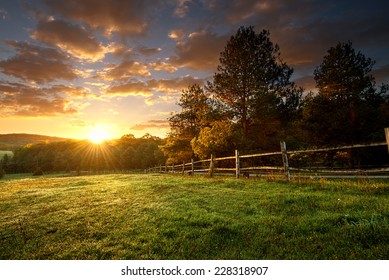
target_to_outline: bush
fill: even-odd
[[[37,169],[33,172],[33,176],[39,176],[43,175],[43,173],[42,169],[38,167],[39,168],[35,168]]]
[[[5,175],[5,171],[4,170],[0,168],[0,179],[2,179]]]

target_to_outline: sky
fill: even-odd
[[[167,118],[180,109],[177,105],[182,90],[195,83],[202,85],[213,77],[219,61],[219,56],[231,36],[235,34],[240,26],[254,26],[256,31],[269,30],[272,42],[279,45],[282,59],[294,69],[293,81],[307,91],[314,90],[313,70],[322,62],[327,50],[340,42],[351,41],[355,49],[376,62],[372,72],[378,84],[389,83],[389,1],[383,0],[278,0],[109,0],[0,0],[0,134],[11,133],[30,133],[80,139],[88,138],[88,134],[103,131],[108,137],[119,138],[125,134],[132,134],[139,138],[147,133],[165,138],[169,130]]]

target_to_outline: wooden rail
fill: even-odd
[[[250,172],[255,171],[257,176],[269,176],[269,171],[271,176],[284,176],[287,181],[291,181],[291,176],[328,177],[336,178],[342,176],[371,176],[389,178],[389,167],[366,169],[338,170],[322,168],[297,168],[289,166],[289,156],[295,154],[324,152],[340,150],[346,150],[382,146],[388,146],[389,152],[389,129],[385,129],[387,142],[381,142],[366,144],[347,145],[345,146],[323,148],[300,150],[288,151],[285,142],[280,142],[281,151],[277,152],[258,153],[254,154],[240,155],[238,150],[235,150],[235,155],[231,156],[216,158],[212,156],[208,159],[196,161],[192,159],[190,162],[177,165],[153,167],[148,169],[147,172],[159,172],[186,173],[190,174],[201,173],[207,173],[212,176],[216,173],[225,172],[222,174],[234,174],[237,179],[242,175],[246,177],[251,175]],[[246,159],[260,157],[269,157],[272,156],[281,156],[283,166],[261,166],[241,167],[241,160]],[[234,167],[218,167],[214,164],[223,161],[233,161]],[[197,166],[201,163],[201,167]]]

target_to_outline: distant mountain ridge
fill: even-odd
[[[35,134],[17,133],[13,133],[11,134],[0,134],[0,150],[12,150],[19,147],[24,146],[28,144],[32,144],[48,142],[57,142],[62,141],[69,140],[69,138],[65,138],[49,136]]]

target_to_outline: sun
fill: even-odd
[[[92,143],[96,144],[100,144],[105,141],[111,139],[112,137],[108,130],[105,127],[101,126],[96,126],[88,133],[87,137]]]

